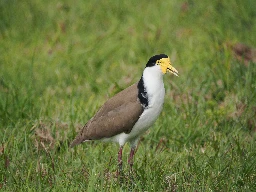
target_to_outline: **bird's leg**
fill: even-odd
[[[120,172],[121,174],[122,172],[122,154],[123,146],[120,146],[120,148],[118,154],[118,169],[119,167],[118,172],[118,176]]]
[[[130,171],[132,172],[133,161],[134,153],[135,155],[135,150],[136,148],[135,147],[131,147],[130,153],[128,161],[128,163],[130,166]]]

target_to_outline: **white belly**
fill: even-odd
[[[158,94],[154,94],[154,97],[150,98],[151,102],[149,104],[148,108],[144,109],[143,113],[142,114],[137,122],[132,129],[132,131],[128,134],[122,133],[115,136],[111,138],[111,140],[117,142],[121,145],[123,145],[128,141],[134,142],[134,141],[152,126],[157,119],[162,110],[164,101],[164,97],[165,93],[164,87],[161,87],[163,88],[157,91],[159,91]]]
[[[134,126],[130,134],[131,138],[132,137],[139,135],[140,135],[149,129],[150,125],[151,127],[157,119],[162,110],[163,106],[163,105],[162,101],[161,104],[152,106],[152,107],[145,109],[141,116],[137,122]]]
[[[163,74],[159,66],[156,66],[152,67],[148,67],[144,70],[143,75],[144,85],[146,89],[148,100],[148,104],[147,108],[145,108],[142,114],[139,119],[133,127],[131,132],[127,134],[123,133],[117,135],[111,138],[105,139],[103,140],[108,141],[113,141],[118,142],[122,147],[128,140],[131,144],[132,145],[136,145],[136,142],[140,135],[142,134],[151,127],[158,117],[163,107],[165,91],[163,81]]]

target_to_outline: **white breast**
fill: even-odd
[[[162,110],[164,101],[165,91],[163,81],[163,74],[159,66],[155,66],[153,67],[149,67],[145,69],[143,75],[144,85],[146,89],[148,96],[149,105],[148,106],[144,111],[138,121],[133,128],[131,132],[131,136],[135,135],[139,135],[146,131],[155,122],[159,115]]]
[[[151,67],[148,67],[144,69],[143,75],[144,85],[146,89],[146,91],[148,95],[148,99],[149,103],[147,108],[145,108],[142,114],[137,122],[134,126],[132,130],[129,134],[122,133],[113,137],[111,140],[113,141],[113,140],[117,142],[121,145],[123,145],[128,141],[135,142],[137,138],[152,126],[153,124],[157,119],[163,107],[165,91],[163,81],[163,74],[159,66],[155,66]]]

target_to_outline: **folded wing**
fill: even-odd
[[[80,132],[70,146],[72,147],[86,140],[95,140],[104,138],[108,138],[124,132],[125,133],[129,133],[132,129],[135,123],[136,123],[143,111],[143,108],[138,99],[138,94],[137,83],[120,92],[113,97],[108,100],[99,110],[94,117],[90,119]]]

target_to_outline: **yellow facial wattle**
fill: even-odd
[[[164,74],[167,72],[173,73],[174,75],[178,76],[178,72],[171,64],[169,57],[167,58],[163,58],[159,60],[156,61],[156,64],[159,65],[160,65],[161,69]]]

